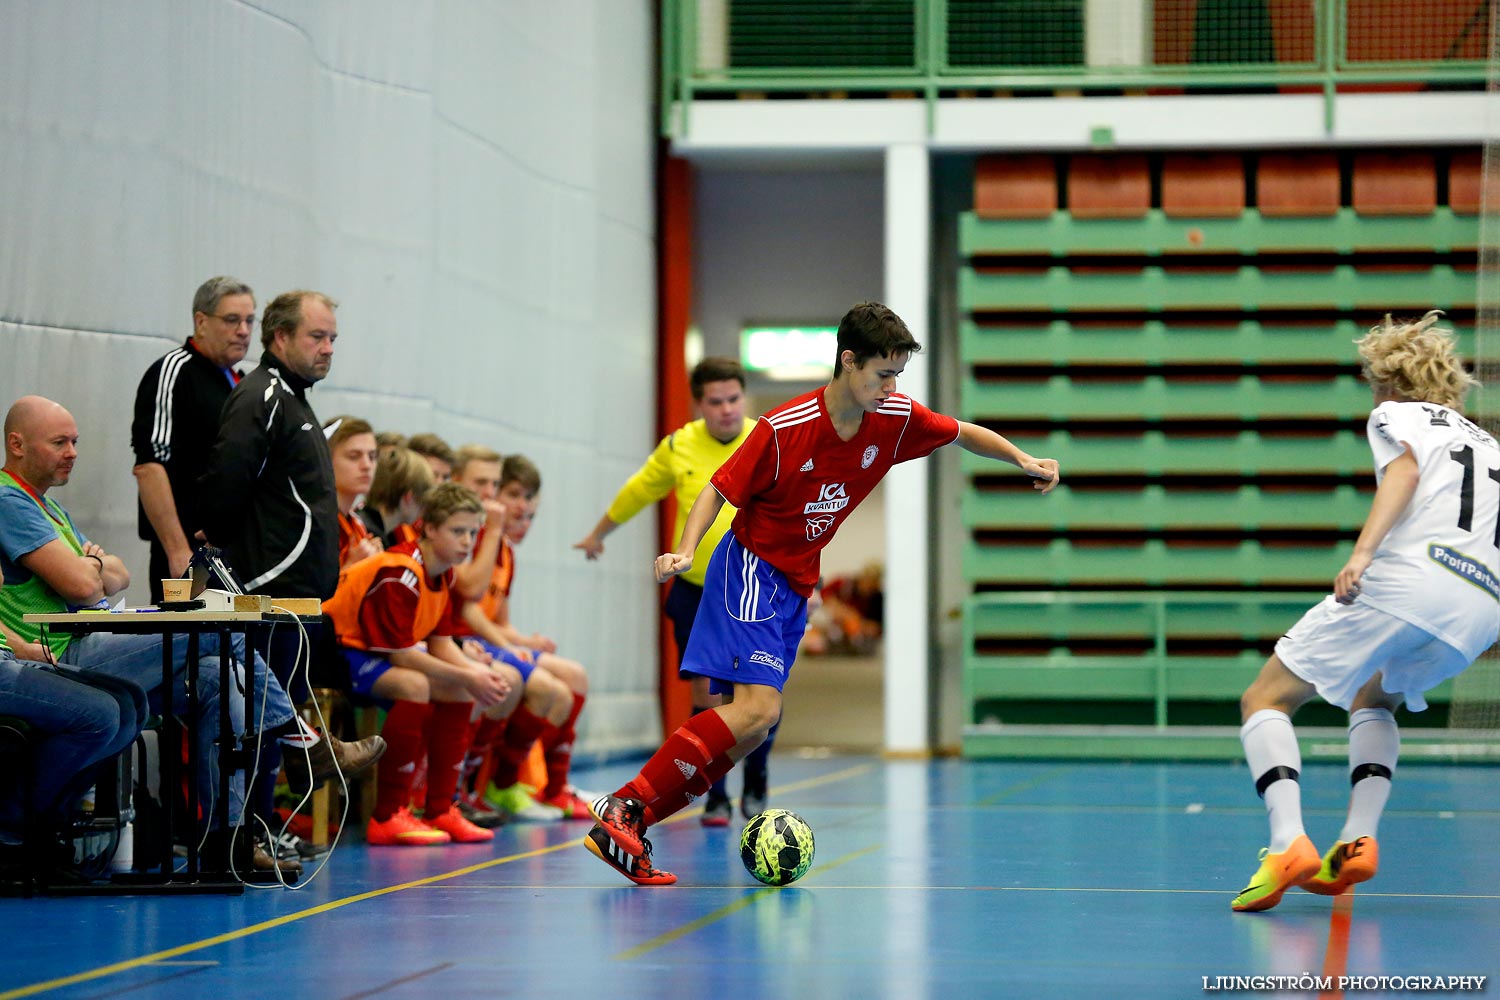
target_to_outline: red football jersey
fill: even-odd
[[[394,651],[408,649],[434,636],[456,634],[462,622],[454,601],[450,599],[453,573],[451,569],[434,580],[424,572],[418,574],[404,565],[381,566],[370,583],[358,610],[358,622],[368,649],[375,651]],[[415,543],[405,543],[388,550],[393,556],[409,556],[421,566],[421,551]],[[417,623],[436,619],[430,631],[421,628]]]
[[[743,546],[785,574],[793,588],[805,597],[813,592],[820,575],[820,552],[850,512],[861,502],[894,464],[919,458],[958,439],[958,420],[932,411],[899,392],[891,396],[873,413],[865,413],[855,438],[843,442],[835,431],[820,388],[783,404],[761,417],[745,442],[711,479],[712,485],[739,511],[731,528]]]

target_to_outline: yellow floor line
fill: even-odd
[[[354,895],[197,941],[67,976],[1,992],[0,1000],[15,1000],[72,985],[102,978],[148,965],[158,964],[177,957],[247,937],[360,902],[397,892],[441,882],[503,864],[541,856],[579,845],[583,841],[579,838],[546,847],[493,859],[453,871]]]
[[[783,887],[772,886],[753,891],[732,903],[670,931],[664,933],[641,944],[612,956],[613,960],[626,961],[637,958],[667,944],[676,941],[781,891]],[[820,874],[881,849],[883,845],[877,844],[840,857],[818,868],[816,873]]]
[[[977,801],[971,806],[981,808],[994,806],[1004,799],[1021,792],[1029,790],[1045,783],[1060,775],[1077,769],[1077,765],[1069,764],[1054,767],[1029,780],[1014,784],[998,792]]]
[[[358,894],[208,938],[86,971],[1,992],[0,1000],[16,1000],[84,982],[100,979],[147,965],[159,964],[176,957],[240,939],[353,904],[397,892],[430,885],[508,863],[538,857],[582,844],[582,837],[541,848],[490,860],[449,872]],[[772,788],[779,794],[806,789],[849,778],[873,769],[873,764],[862,764],[823,776]],[[665,823],[677,822],[702,813],[701,807],[671,816]]]

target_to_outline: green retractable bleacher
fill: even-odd
[[[1473,150],[1410,153],[1013,156],[982,157],[976,164],[976,210],[959,218],[962,414],[1062,463],[1064,485],[1040,502],[1022,482],[969,455],[964,458],[966,754],[1210,758],[1237,757],[1238,698],[1284,630],[1328,590],[1364,520],[1375,485],[1363,429],[1371,404],[1352,341],[1388,311],[1411,316],[1442,307],[1466,351],[1472,346],[1479,219],[1468,196]],[[1431,730],[1410,740],[1440,754],[1447,738]],[[1446,687],[1435,692],[1427,721],[1441,725]],[[1336,726],[1338,713],[1310,707],[1309,722]]]

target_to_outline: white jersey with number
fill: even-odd
[[[1384,402],[1371,413],[1367,427],[1378,482],[1383,477],[1387,466],[1410,446],[1421,476],[1414,496],[1380,545],[1361,582],[1361,601],[1421,628],[1461,651],[1472,661],[1494,643],[1500,630],[1500,449],[1494,437],[1452,409],[1426,402]]]

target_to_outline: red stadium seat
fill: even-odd
[[[1353,170],[1352,200],[1355,211],[1363,215],[1430,215],[1436,207],[1437,188],[1434,156],[1430,153],[1416,151],[1404,152],[1366,152],[1356,154]]]
[[[1172,217],[1237,217],[1243,212],[1245,205],[1244,160],[1240,154],[1175,154],[1166,156],[1162,168],[1161,206],[1165,214]]]
[[[1069,212],[1076,218],[1132,218],[1144,216],[1151,208],[1151,186],[1148,161],[1144,154],[1075,155],[1070,161],[1067,180]]]
[[[1261,215],[1276,217],[1301,216],[1329,216],[1337,214],[1340,207],[1340,173],[1337,158],[1333,153],[1287,152],[1263,154],[1259,159],[1257,174],[1257,203]]]
[[[1049,155],[1022,155],[1018,156],[989,156],[980,158],[975,164],[974,197],[974,211],[979,217],[996,219],[1045,218],[1057,210],[1058,198],[1055,160]]]
[[[1448,204],[1454,213],[1474,215],[1481,211],[1483,188],[1483,165],[1481,151],[1474,149],[1453,154],[1449,165]]]

